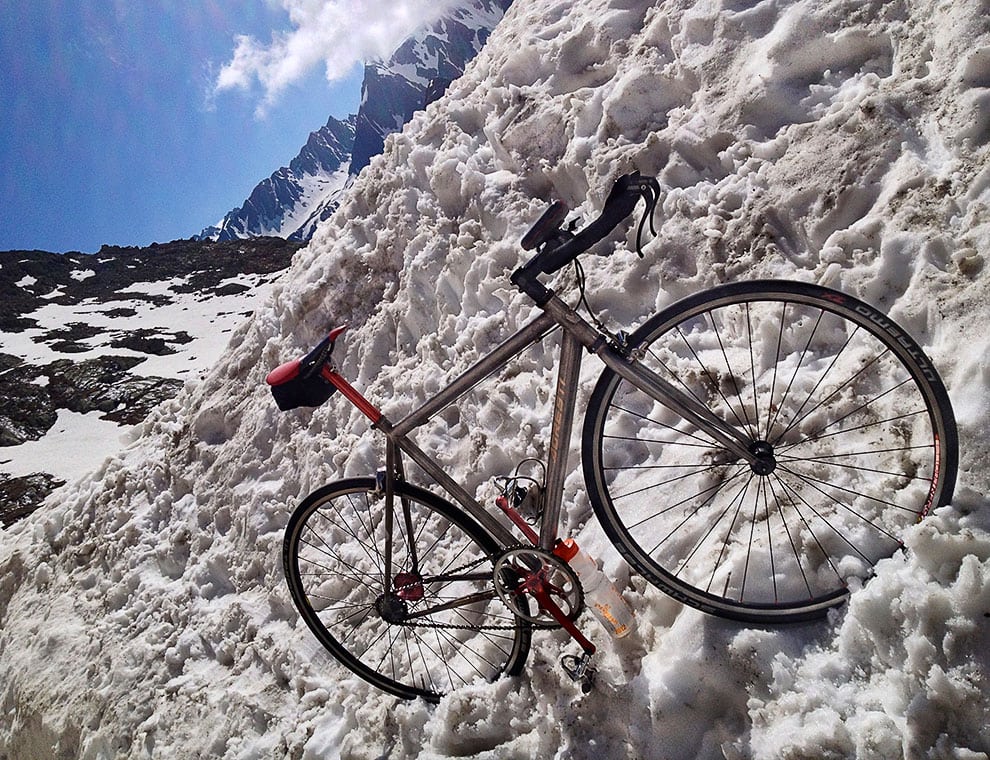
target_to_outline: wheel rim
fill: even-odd
[[[762,294],[730,291],[722,300],[704,299],[636,336],[641,361],[747,434],[757,462],[746,464],[614,375],[599,396],[592,448],[592,486],[602,520],[635,566],[684,601],[720,614],[763,617],[830,607],[870,574],[875,562],[899,548],[902,531],[926,513],[941,494],[945,456],[943,435],[924,376],[898,352],[898,344],[850,307],[821,301],[822,288],[810,299],[795,293]]]
[[[410,509],[415,562],[404,518],[398,512],[393,525],[393,552],[391,568],[386,576],[384,502],[367,485],[329,492],[299,509],[286,534],[287,579],[295,602],[311,630],[343,664],[378,687],[404,697],[420,696],[435,702],[443,694],[470,683],[493,680],[503,672],[516,670],[524,657],[529,635],[496,596],[492,581],[493,566],[486,537],[435,496],[407,488],[405,498],[395,497],[396,509],[403,500]]]

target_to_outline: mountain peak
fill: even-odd
[[[415,113],[441,96],[452,81],[460,76],[471,59],[478,53],[512,0],[466,0],[430,26],[422,28],[399,46],[388,59],[366,63],[359,113],[340,120],[330,116],[326,125],[311,134],[297,156],[260,183],[241,206],[230,211],[219,224],[201,230],[198,239],[223,240],[270,235],[296,240],[309,240],[320,221],[329,218],[339,205],[340,194],[349,183],[383,148],[386,136],[401,129]]]

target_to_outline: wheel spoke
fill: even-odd
[[[749,463],[728,452],[694,424],[687,424],[632,383],[606,369],[589,402],[585,468],[592,504],[607,533],[633,565],[652,582],[685,601],[718,614],[745,620],[800,620],[820,614],[846,597],[851,577],[866,581],[875,562],[898,547],[901,533],[934,506],[950,498],[957,460],[955,430],[947,395],[913,340],[868,306],[828,289],[801,283],[755,282],[730,284],[686,299],[649,319],[630,340],[630,350],[646,366],[749,438]]]
[[[529,629],[504,604],[494,590],[493,559],[498,546],[464,514],[435,495],[401,483],[396,483],[390,563],[392,577],[384,577],[385,500],[371,497],[376,487],[372,479],[356,479],[316,492],[291,516],[284,548],[289,589],[304,620],[323,645],[345,665],[376,686],[403,697],[421,696],[435,701],[444,693],[477,680],[490,680],[505,672],[518,672],[528,651]]]

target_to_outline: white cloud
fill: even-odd
[[[387,57],[407,37],[418,28],[437,19],[449,8],[458,4],[456,0],[393,0],[383,3],[366,0],[281,0],[282,7],[288,12],[292,30],[273,32],[270,43],[264,44],[249,36],[238,36],[231,60],[222,67],[215,81],[215,92],[237,89],[250,90],[257,81],[265,93],[258,112],[264,113],[288,86],[300,80],[317,66],[323,65],[328,81],[340,80],[358,63],[369,59]]]

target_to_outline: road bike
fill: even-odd
[[[617,179],[597,219],[577,232],[564,203],[553,203],[522,240],[522,248],[536,253],[511,274],[511,282],[540,308],[538,315],[403,419],[391,421],[338,372],[331,353],[344,328],[336,328],[308,355],[281,365],[267,377],[281,409],[320,405],[338,390],[385,438],[385,466],[373,476],[335,481],[311,493],[290,516],[282,548],[285,577],[298,612],[321,644],[356,674],[395,696],[434,700],[468,683],[521,673],[535,628],[563,627],[582,648],[582,655],[561,658],[567,673],[589,685],[595,646],[576,624],[585,602],[582,582],[561,553],[560,517],[583,354],[593,354],[605,365],[587,404],[582,432],[582,464],[589,500],[605,534],[633,570],[680,602],[711,614],[758,625],[810,620],[823,615],[869,578],[875,564],[901,547],[903,531],[952,497],[957,467],[957,432],[946,388],[920,346],[884,313],[856,298],[812,283],[764,280],[728,283],[690,296],[647,318],[631,332],[612,331],[588,308],[578,256],[609,235],[645,200],[635,247],[641,256],[644,225],[651,226],[660,188],[655,179],[633,173]],[[497,504],[484,505],[415,442],[411,434],[535,343],[559,340],[556,388],[546,460],[522,462],[513,474],[500,473]],[[573,308],[540,279],[573,262],[579,274],[579,304]],[[405,456],[432,480],[431,491],[406,479]]]

